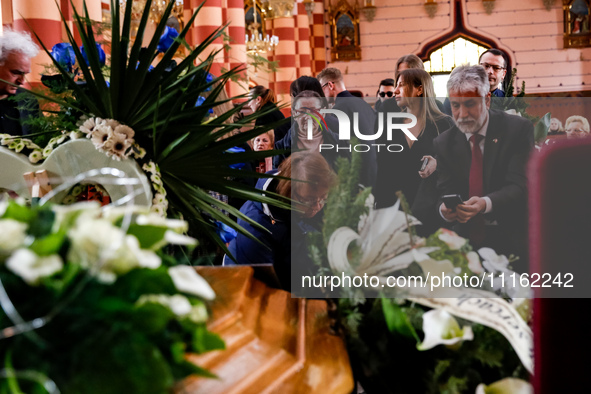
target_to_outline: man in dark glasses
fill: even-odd
[[[377,113],[379,112],[382,106],[383,102],[387,99],[394,97],[395,83],[393,79],[388,78],[381,81],[377,93],[377,100],[374,107]]]

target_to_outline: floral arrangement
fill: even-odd
[[[527,392],[532,389],[527,380],[532,370],[530,318],[529,289],[512,286],[506,279],[512,273],[511,260],[487,248],[474,251],[467,240],[444,228],[426,238],[417,237],[412,229],[419,221],[399,210],[399,203],[389,208],[374,211],[370,190],[357,190],[359,157],[354,154],[352,164],[343,159],[339,164],[339,184],[329,195],[325,213],[323,233],[311,235],[309,255],[318,268],[318,275],[369,275],[379,278],[379,284],[386,284],[388,278],[420,277],[427,283],[426,290],[418,286],[341,287],[339,293],[326,291],[330,297],[341,297],[334,301],[334,326],[346,339],[355,374],[367,393],[398,393],[415,392],[436,393],[489,392]],[[443,276],[474,279],[482,285],[475,289],[463,286],[448,288],[433,284],[433,276]],[[513,327],[508,329],[497,317],[485,312],[491,308],[502,311]],[[485,303],[490,307],[482,309],[477,306]]]
[[[206,302],[216,297],[211,288],[190,265],[181,265],[159,250],[167,244],[194,246],[195,240],[184,235],[188,225],[185,221],[165,219],[136,207],[101,209],[98,204],[90,202],[64,206],[40,206],[28,207],[13,201],[0,203],[0,298],[0,350],[4,374],[0,386],[3,392],[119,393],[124,392],[167,393],[176,381],[194,373],[208,376],[212,374],[185,360],[185,352],[203,352],[224,347],[223,340],[206,329],[207,311]]]
[[[157,168],[149,173],[154,189],[154,210],[163,214],[188,219],[191,234],[203,240],[209,239],[225,250],[225,243],[217,234],[220,223],[247,234],[230,216],[251,220],[226,203],[211,196],[210,191],[222,195],[281,205],[276,197],[268,193],[265,197],[253,186],[235,180],[251,175],[233,165],[274,155],[273,151],[224,154],[229,150],[280,124],[276,122],[244,133],[231,133],[267,114],[263,110],[234,122],[233,117],[241,111],[243,104],[224,113],[212,115],[216,108],[232,100],[245,99],[246,95],[223,100],[218,98],[226,83],[242,71],[234,68],[214,78],[209,72],[217,53],[207,55],[202,52],[224,33],[223,25],[193,49],[184,41],[200,9],[186,20],[185,27],[179,33],[165,25],[174,3],[169,3],[147,46],[142,48],[147,29],[152,0],[147,0],[142,14],[132,16],[132,2],[127,2],[126,8],[111,7],[110,56],[105,56],[98,42],[102,27],[74,9],[72,18],[82,45],[76,43],[70,22],[62,20],[69,42],[60,44],[51,50],[43,48],[52,60],[52,68],[57,74],[44,76],[44,82],[50,91],[28,91],[43,102],[47,116],[31,120],[38,131],[29,141],[18,137],[3,136],[2,143],[17,152],[28,154],[31,161],[40,162],[58,145],[68,140],[85,136],[101,151],[117,160],[135,159],[142,168]],[[133,32],[136,41],[131,39],[134,16],[140,18]],[[179,49],[185,47],[188,54],[183,58],[178,58]],[[268,175],[252,173],[253,178]],[[201,242],[200,247],[212,243]],[[44,145],[49,136],[50,144]]]
[[[96,149],[117,160],[129,157],[133,152],[134,158],[139,159],[143,158],[147,154],[145,150],[136,144],[133,138],[135,133],[134,130],[127,126],[121,124],[115,120],[111,119],[104,119],[93,117],[86,120],[78,129],[85,134],[87,138],[91,139]]]

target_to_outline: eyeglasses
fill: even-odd
[[[386,97],[384,96],[391,97],[394,95],[394,92],[390,91],[386,92],[381,92],[380,91],[379,96],[383,98]]]
[[[487,63],[480,63],[481,66],[485,68],[485,70],[489,70],[487,69],[491,68],[495,71],[493,72],[498,72],[506,68],[501,66],[496,65],[492,65]]]
[[[570,134],[571,133],[586,133],[586,131],[582,129],[578,129],[578,128],[576,129],[566,129],[565,132]]]
[[[321,86],[322,89],[327,85],[332,82],[330,81],[327,82]]]
[[[325,205],[327,201],[327,197],[326,196],[319,198],[304,198],[298,195],[297,193],[293,192],[293,196],[294,196],[296,201],[304,205],[309,206],[314,206],[317,204],[321,206]]]

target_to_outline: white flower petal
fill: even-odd
[[[19,249],[11,256],[6,260],[6,267],[11,271],[22,278],[27,283],[30,285],[37,285],[42,278],[50,276],[62,270],[64,265],[59,255],[53,255],[40,257],[33,252],[27,249]]]
[[[473,251],[469,251],[466,256],[468,261],[468,268],[473,272],[476,274],[480,274],[484,272],[484,270],[480,262],[480,261],[479,257],[477,253]]]
[[[215,294],[207,282],[199,275],[197,273],[193,267],[186,265],[178,265],[180,266],[169,267],[168,272],[176,287],[179,291],[198,296],[208,300],[211,300],[215,298]]]
[[[171,310],[175,315],[179,316],[188,315],[191,311],[192,307],[189,301],[186,297],[179,294],[177,294],[170,297],[168,301],[168,305]]]
[[[448,230],[443,232],[437,237],[442,241],[444,242],[453,250],[457,250],[464,246],[467,241],[465,238],[461,237],[454,232]]]
[[[425,337],[422,343],[416,346],[420,350],[427,350],[441,344],[448,345],[452,345],[464,340],[473,340],[473,333],[471,327],[466,326],[461,329],[455,318],[450,314],[444,310],[440,309],[433,309],[423,314],[423,330]]]
[[[7,254],[15,250],[23,244],[26,237],[27,224],[11,219],[0,219],[0,254]],[[5,205],[2,210],[6,209]]]
[[[165,231],[165,241],[170,244],[181,245],[188,245],[192,246],[197,244],[197,242],[194,238],[180,234],[170,230]]]
[[[501,394],[533,394],[534,392],[533,387],[530,383],[520,379],[514,378],[506,378],[491,384],[487,386],[483,384],[478,385],[476,389],[476,394],[484,394],[488,393]]]

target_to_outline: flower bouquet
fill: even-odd
[[[278,154],[274,151],[234,153],[231,149],[280,124],[274,123],[242,133],[234,132],[268,112],[260,111],[234,122],[234,115],[240,112],[244,104],[232,107],[232,99],[244,99],[247,95],[220,100],[226,82],[235,77],[242,69],[236,68],[217,76],[211,76],[210,70],[218,51],[204,52],[222,34],[225,26],[221,26],[193,49],[184,41],[203,3],[187,21],[181,32],[172,34],[166,23],[175,2],[169,2],[147,47],[141,48],[147,29],[152,0],[146,0],[142,15],[133,14],[131,0],[122,11],[117,2],[111,2],[110,55],[105,59],[98,45],[101,30],[90,19],[85,6],[83,16],[74,8],[72,19],[83,46],[78,47],[69,23],[62,14],[62,20],[69,42],[50,50],[43,48],[52,60],[52,66],[59,74],[60,88],[42,92],[32,91],[28,92],[51,104],[45,107],[47,116],[36,120],[41,131],[30,140],[6,135],[0,135],[2,145],[28,156],[32,162],[38,163],[46,159],[53,149],[71,140],[86,137],[102,152],[117,160],[134,159],[152,180],[154,211],[166,215],[181,216],[188,221],[192,234],[203,240],[212,240],[225,250],[225,244],[216,233],[220,222],[250,235],[225,213],[250,221],[235,208],[212,196],[210,192],[246,200],[255,200],[287,206],[277,200],[271,192],[264,196],[253,186],[235,180],[246,177],[258,178],[268,175],[240,170],[238,164]],[[180,47],[186,48],[188,54],[182,59],[176,58]],[[49,137],[53,137],[46,145],[44,141]],[[221,111],[227,105],[229,110]]]
[[[212,375],[186,360],[185,352],[201,352],[224,348],[223,340],[206,329],[208,314],[206,302],[215,296],[208,284],[191,266],[178,264],[175,259],[162,253],[161,248],[167,244],[194,245],[195,240],[182,234],[187,230],[187,222],[164,219],[142,208],[132,207],[101,209],[97,202],[80,203],[69,206],[26,206],[13,201],[0,203],[0,354],[2,377],[0,382],[1,392],[68,393],[168,393],[175,382],[191,374]]]
[[[528,323],[531,318],[528,289],[510,286],[506,279],[512,274],[510,260],[485,247],[475,252],[467,240],[448,230],[441,229],[425,239],[414,235],[413,226],[420,223],[407,212],[398,209],[404,198],[390,208],[374,210],[370,191],[357,189],[358,158],[354,155],[352,164],[342,160],[339,167],[339,185],[330,192],[325,212],[323,233],[312,235],[309,255],[319,268],[319,275],[348,276],[354,278],[369,277],[371,286],[344,285],[328,294],[333,298],[335,327],[346,337],[355,375],[367,393],[435,393],[489,392],[530,392],[528,378],[533,369],[532,354],[532,335]],[[342,211],[355,213],[342,216]]]

